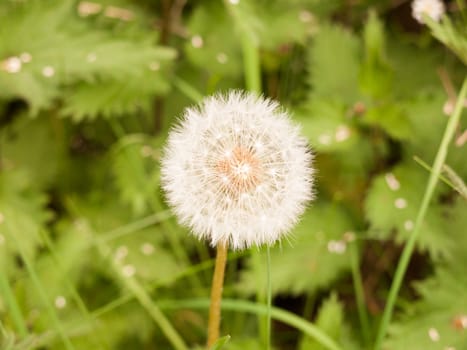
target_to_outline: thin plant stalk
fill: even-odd
[[[25,254],[21,245],[15,238],[14,240],[16,245],[17,245],[21,258],[24,263],[33,283],[37,290],[55,327],[55,328],[63,343],[63,344],[67,350],[73,350],[75,349],[71,341],[63,329],[62,324],[55,310],[50,302],[49,298],[45,289],[40,279],[35,270],[32,262],[26,254]]]
[[[387,302],[383,314],[377,335],[374,350],[380,350],[389,324],[391,320],[395,304],[401,285],[412,255],[416,242],[421,230],[421,226],[423,222],[430,202],[433,196],[437,182],[447,155],[448,149],[453,137],[462,113],[463,103],[467,95],[467,76],[464,80],[461,90],[459,94],[453,114],[450,117],[433,165],[433,170],[430,174],[428,182],[416,220],[413,231],[408,240],[401,255],[389,293]]]
[[[357,305],[358,314],[362,333],[363,339],[365,346],[368,346],[370,339],[370,334],[369,319],[365,303],[364,291],[363,286],[362,279],[360,271],[360,261],[356,242],[352,242],[350,247],[352,276]]]
[[[271,271],[270,267],[271,263],[270,252],[270,248],[268,244],[267,249],[267,254],[266,252],[267,258],[267,312],[266,316],[267,320],[266,327],[266,349],[269,350],[271,349],[271,319],[272,297],[272,290]]]
[[[208,327],[208,334],[207,345],[209,349],[218,340],[220,332],[221,301],[222,297],[222,293],[227,255],[227,242],[223,243],[218,243],[217,248],[216,259],[214,273],[212,282],[210,303]]]
[[[330,350],[344,350],[341,346],[321,329],[312,323],[293,313],[292,312],[275,307],[271,307],[271,317],[276,320],[288,325],[300,331],[305,335],[317,341],[324,348]],[[222,309],[240,312],[246,312],[262,316],[266,315],[268,312],[266,305],[244,300],[240,300],[224,299],[222,302]],[[185,308],[204,309],[209,307],[209,299],[198,299],[182,300],[178,299],[176,300],[162,300],[157,303],[161,309],[181,309]]]
[[[5,299],[7,305],[11,313],[12,320],[20,337],[26,337],[28,333],[28,329],[27,328],[26,323],[22,314],[19,306],[16,300],[9,281],[7,276],[3,274],[0,274],[0,290]]]

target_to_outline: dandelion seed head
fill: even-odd
[[[168,201],[182,224],[189,227],[197,238],[208,240],[213,246],[226,242],[232,249],[243,249],[254,245],[271,244],[283,237],[294,226],[305,209],[307,202],[312,199],[313,170],[311,166],[312,155],[304,138],[300,136],[298,127],[291,122],[286,112],[280,109],[277,103],[254,95],[233,91],[226,95],[217,95],[205,99],[199,107],[187,109],[181,121],[170,133],[161,162],[162,185]]]
[[[413,18],[417,20],[419,23],[423,24],[424,22],[423,16],[425,15],[429,17],[435,21],[439,22],[441,18],[445,12],[445,7],[443,1],[439,0],[414,0],[412,3],[412,14]]]

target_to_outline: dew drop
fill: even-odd
[[[135,274],[136,270],[134,266],[130,264],[127,265],[126,265],[122,268],[122,272],[125,277],[131,277]]]
[[[198,35],[194,35],[191,39],[191,43],[194,48],[201,48],[203,46],[204,42],[202,37]]]
[[[143,157],[149,157],[153,154],[153,150],[150,146],[146,145],[144,145],[143,147],[142,145],[140,152]]]
[[[327,248],[330,253],[343,254],[346,250],[346,244],[345,242],[340,240],[341,241],[338,241],[332,240],[328,242]]]
[[[25,52],[20,55],[20,59],[23,63],[27,63],[31,62],[32,58],[31,54],[27,52]]]
[[[407,207],[407,203],[406,199],[402,198],[397,198],[394,203],[395,207],[399,209],[403,209]]]
[[[331,142],[331,136],[327,134],[321,134],[318,138],[319,143],[323,144],[324,145],[329,145]]]
[[[388,173],[385,175],[385,179],[388,186],[392,191],[396,191],[399,190],[400,186],[400,184],[399,182],[393,173]]]
[[[160,68],[160,63],[156,61],[149,63],[149,69],[152,71],[158,71]]]
[[[42,75],[47,78],[49,78],[55,75],[55,69],[51,66],[45,66],[42,71]]]
[[[227,63],[228,59],[228,56],[224,53],[219,53],[216,57],[217,61],[221,64],[223,64]]]
[[[428,331],[428,335],[430,339],[434,342],[438,342],[440,339],[440,335],[437,329],[432,327]]]
[[[120,261],[124,259],[128,254],[128,248],[125,246],[122,246],[118,247],[115,253],[114,257],[115,261]]]
[[[97,55],[94,53],[93,52],[89,53],[86,57],[86,61],[89,63],[92,63],[96,61],[97,59]]]
[[[147,243],[142,244],[140,248],[140,249],[142,253],[143,254],[148,256],[154,253],[154,247],[151,243],[145,242]]]
[[[65,297],[63,296],[57,296],[54,302],[55,305],[57,309],[62,309],[66,306],[67,302]]]
[[[313,16],[310,12],[306,10],[301,10],[299,14],[299,20],[304,23],[308,23],[312,21],[313,17]]]
[[[335,133],[335,140],[338,142],[342,142],[348,139],[349,138],[351,133],[349,127],[345,125],[339,125]]]
[[[414,226],[414,224],[412,220],[406,220],[404,223],[404,227],[406,231],[412,231]]]
[[[11,73],[16,73],[20,72],[22,67],[22,63],[21,59],[15,56],[14,57],[10,57],[6,59],[6,60],[2,62],[2,67],[6,72]]]

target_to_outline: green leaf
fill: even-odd
[[[414,129],[409,120],[406,114],[398,104],[394,103],[388,103],[375,106],[369,108],[362,119],[363,122],[367,124],[380,127],[392,137],[398,140],[407,140],[413,135]]]
[[[225,344],[227,344],[229,341],[231,337],[228,335],[223,337],[222,337],[216,341],[214,345],[209,349],[212,350],[219,350],[223,348]]]
[[[331,102],[328,100],[320,99],[313,102],[298,112],[298,120],[302,126],[303,134],[309,138],[311,146],[317,151],[326,152],[340,151],[348,149],[358,138],[358,131],[351,125],[349,120],[346,116],[346,110],[345,106],[337,102]]]
[[[361,90],[373,97],[378,98],[386,96],[390,91],[392,83],[393,72],[387,61],[385,54],[385,45],[384,28],[383,24],[379,19],[374,11],[370,11],[369,16],[364,28],[365,58],[360,73],[359,79]]]
[[[142,214],[151,208],[151,204],[156,196],[159,183],[159,170],[157,161],[159,153],[158,149],[141,135],[128,135],[120,140],[112,152],[113,170],[116,182],[122,201],[130,206],[135,214]]]
[[[441,268],[436,271],[435,276],[417,284],[416,289],[422,299],[406,307],[404,317],[392,325],[389,330],[389,335],[384,345],[389,349],[399,350],[417,348],[429,350],[454,348],[459,349],[465,348],[466,342],[465,318],[467,314],[467,277],[459,268],[455,270]]]
[[[67,135],[63,121],[58,119],[53,116],[40,115],[38,118],[32,119],[23,114],[17,115],[13,123],[8,126],[8,131],[2,139],[2,162],[12,165],[15,168],[19,168],[28,173],[29,178],[34,178],[34,186],[41,188],[45,188],[54,184],[61,169],[66,155],[67,147],[65,140]]]
[[[26,173],[19,170],[11,171],[4,171],[0,173],[0,212],[1,216],[0,225],[1,230],[0,235],[0,270],[4,273],[8,275],[12,273],[15,266],[15,258],[19,250],[15,242],[21,245],[21,250],[29,259],[33,259],[36,255],[38,249],[42,242],[39,234],[40,230],[45,229],[45,224],[50,218],[50,213],[45,207],[47,200],[46,196],[33,187]]]
[[[234,40],[235,36],[232,35],[234,30],[234,24],[224,6],[219,2],[208,3],[196,7],[188,21],[188,28],[190,36],[190,40],[185,44],[185,51],[189,60],[195,65],[200,68],[205,68],[209,67],[209,73],[214,74],[232,76],[240,74],[242,67],[242,58],[239,40]]]
[[[365,201],[365,215],[370,223],[370,237],[381,239],[388,239],[392,237],[392,233],[395,232],[397,242],[401,243],[408,238],[413,227],[428,179],[428,173],[414,164],[403,164],[375,178],[372,183]],[[432,257],[448,256],[453,246],[452,238],[447,233],[442,218],[442,208],[433,202],[429,209],[421,229],[423,233],[417,243],[417,248],[421,251],[428,251]]]
[[[308,51],[308,68],[309,74],[308,81],[312,89],[311,94],[312,98],[315,97],[339,99],[341,101],[349,103],[355,102],[359,96],[358,89],[358,75],[360,64],[359,58],[360,52],[360,43],[357,37],[349,31],[341,27],[334,25],[326,24],[321,27],[319,31],[315,36],[311,45]]]
[[[3,24],[0,30],[0,59],[20,59],[20,69],[17,73],[0,70],[0,98],[23,98],[30,106],[32,115],[40,110],[51,106],[54,99],[61,97],[68,92],[62,86],[72,86],[78,82],[80,90],[88,83],[91,91],[87,95],[81,91],[78,93],[83,110],[79,109],[78,103],[72,104],[71,112],[78,111],[78,117],[88,114],[97,115],[96,107],[100,107],[105,112],[117,110],[134,111],[127,105],[133,106],[136,100],[134,91],[121,84],[122,80],[134,87],[136,78],[141,85],[139,91],[146,92],[139,98],[144,100],[150,94],[167,91],[168,82],[163,75],[164,66],[175,57],[175,51],[170,48],[159,47],[154,44],[154,35],[148,34],[144,37],[127,38],[123,35],[117,36],[115,32],[101,30],[91,26],[83,20],[74,16],[71,1],[52,1],[45,3],[41,1],[32,1],[26,5],[12,5],[0,18]],[[89,83],[100,79],[108,83],[113,80],[117,85],[110,91],[94,89]],[[112,102],[109,96],[123,100],[113,108],[96,104],[95,100]],[[94,109],[85,108],[89,103]]]
[[[288,242],[272,249],[271,255],[272,288],[274,293],[287,293],[296,295],[302,293],[314,293],[317,289],[327,287],[346,271],[350,268],[350,261],[346,239],[354,228],[352,220],[343,208],[329,203],[317,203],[305,215],[298,226],[293,232]],[[241,282],[238,287],[239,291],[249,294],[255,292],[259,285],[266,285],[266,267],[263,259],[250,259],[247,263],[248,268],[241,274]]]
[[[344,313],[343,305],[339,302],[335,293],[333,293],[329,298],[324,301],[319,310],[316,322],[317,326],[336,341],[339,342],[341,336],[341,332],[343,324],[343,311]],[[300,345],[300,350],[324,350],[327,348],[324,347],[315,340],[308,338],[304,338]]]

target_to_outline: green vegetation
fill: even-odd
[[[160,156],[168,131],[186,107],[215,92],[236,89],[253,90],[280,101],[300,124],[315,153],[317,197],[288,239],[271,248],[229,253],[225,279],[221,337],[212,349],[276,349],[467,350],[467,200],[466,196],[467,8],[463,0],[446,2],[446,14],[439,23],[425,16],[425,25],[414,21],[408,1],[279,0],[267,1],[101,0],[1,0],[0,5],[0,350],[44,349],[204,349],[214,251],[177,224],[167,206],[160,188]],[[271,292],[273,308],[265,305]]]

